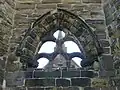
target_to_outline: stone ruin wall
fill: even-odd
[[[106,72],[103,72],[103,77],[105,76],[109,77],[109,75],[112,76],[114,76],[114,71],[119,73],[119,68],[118,68],[115,70],[113,70],[113,60],[111,60],[109,65],[107,64],[112,57],[111,54],[115,55],[118,54],[119,50],[116,47],[116,45],[119,46],[119,28],[118,22],[119,24],[119,18],[117,18],[119,13],[119,2],[116,1],[118,0],[103,0],[105,1],[97,0],[1,0],[0,3],[0,50],[0,61],[1,65],[0,76],[0,84],[2,85],[4,75],[4,71],[6,70],[12,72],[20,69],[18,67],[13,61],[13,59],[18,60],[20,60],[19,59],[13,56],[14,57],[10,57],[12,52],[14,55],[14,51],[17,45],[20,41],[22,37],[19,37],[24,34],[26,29],[28,29],[28,28],[31,24],[33,22],[39,17],[44,14],[48,11],[53,10],[57,8],[60,8],[65,9],[72,12],[77,15],[83,18],[95,31],[95,32],[98,36],[99,41],[103,44],[102,45],[104,52],[104,57],[102,62],[103,64],[103,66],[106,70]],[[111,46],[113,40],[111,39],[116,39],[118,41],[112,46]],[[118,33],[114,33],[114,30],[117,31]],[[115,90],[117,90],[116,87],[112,89]],[[113,32],[112,36],[111,37],[112,30]],[[104,89],[107,90],[109,89]],[[7,64],[6,62],[7,60]]]

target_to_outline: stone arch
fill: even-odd
[[[17,49],[16,54],[18,56],[20,56],[21,60],[21,62],[26,63],[26,62],[33,63],[34,56],[38,51],[39,48],[42,44],[43,43],[42,40],[43,39],[45,35],[50,35],[49,33],[57,31],[58,29],[68,33],[68,34],[72,36],[72,37],[69,38],[76,40],[75,41],[82,50],[81,50],[85,55],[88,60],[92,60],[93,58],[91,57],[95,56],[97,57],[102,54],[102,49],[100,44],[97,39],[97,37],[93,31],[88,24],[84,22],[81,18],[74,14],[70,12],[63,9],[55,9],[57,10],[50,11],[43,15],[34,22],[32,24],[29,28],[24,36],[23,40],[22,40]],[[50,38],[50,41],[54,41],[54,38]],[[72,38],[73,37],[75,38]]]

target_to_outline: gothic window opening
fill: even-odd
[[[61,31],[62,37],[59,36],[58,38],[58,35],[60,31],[61,30],[58,30],[52,35],[57,39],[60,38],[58,39],[63,39],[65,37],[65,33],[62,31]]]
[[[82,59],[78,57],[74,57],[73,59],[72,57],[72,61],[73,61],[80,67],[82,67],[81,64]]]
[[[47,53],[48,55],[45,54],[45,56],[48,58],[42,57],[44,58],[40,58],[37,60],[39,63],[37,68],[45,68],[49,66],[50,65],[49,62],[50,64],[49,58],[53,60],[52,63],[52,67],[58,66],[55,68],[60,67],[59,65],[62,64],[61,66],[62,66],[66,67],[68,66],[64,64],[67,63],[69,61],[70,61],[71,64],[70,67],[79,68],[81,67],[81,64],[80,64],[82,60],[80,57],[74,57],[74,55],[77,56],[74,54],[78,53],[77,54],[79,53],[80,55],[81,52],[78,46],[75,42],[71,41],[64,41],[63,38],[64,40],[65,35],[66,35],[63,31],[57,30],[53,35],[56,39],[57,42],[49,41],[45,42],[41,47],[38,53],[41,54]],[[63,40],[63,42],[61,44],[61,40]],[[54,57],[54,58],[52,57],[53,55]],[[70,60],[68,60],[69,58]],[[58,53],[59,52],[61,53]]]
[[[71,41],[65,41],[64,44],[66,48],[67,46],[67,53],[80,52],[81,52],[78,46],[75,42]]]
[[[38,61],[39,63],[37,68],[44,68],[49,62],[50,61],[46,58],[42,58],[38,59]]]
[[[56,43],[51,41],[48,41],[44,43],[41,47],[38,53],[50,53],[54,52],[54,49],[56,45]]]
[[[41,47],[38,53],[53,53],[54,51],[54,49],[56,45],[56,43],[51,41],[48,41],[44,43]],[[43,57],[44,58],[41,58],[37,60],[38,62],[39,63],[37,68],[44,68],[49,62],[49,60],[48,59]]]
[[[56,9],[58,10],[48,12],[42,16],[37,19],[30,27],[30,29],[26,32],[25,36],[22,41],[18,46],[16,51],[16,55],[21,58],[20,59],[20,60],[23,64],[23,66],[27,66],[24,68],[26,68],[29,66],[34,68],[38,66],[37,60],[41,61],[40,62],[44,60],[38,60],[41,58],[47,58],[49,61],[50,64],[51,60],[54,60],[57,55],[60,54],[67,60],[68,66],[69,64],[69,62],[72,58],[77,57],[82,59],[81,63],[82,67],[86,67],[92,65],[91,62],[92,62],[96,61],[91,58],[91,57],[95,56],[96,58],[102,55],[103,51],[101,46],[97,38],[97,37],[93,31],[86,22],[76,15],[68,11],[61,9]],[[71,42],[71,41],[76,42],[73,44],[77,44],[77,47],[72,45]],[[53,43],[50,46],[48,43],[49,41]],[[24,51],[24,47],[26,51],[25,53]],[[58,35],[55,33],[59,33]],[[44,45],[45,47],[44,49],[43,47]],[[48,52],[45,52],[46,50]],[[47,24],[46,22],[47,19]],[[60,34],[61,33],[62,33],[64,34]],[[68,45],[65,44],[67,43]],[[78,48],[79,46],[79,49],[76,48]],[[72,51],[70,50],[73,49]],[[62,35],[62,37],[60,36]],[[90,65],[89,63],[90,61]],[[47,38],[44,38],[45,37]],[[42,48],[41,46],[42,45]],[[45,51],[44,50],[45,48]],[[46,57],[43,57],[44,56]]]

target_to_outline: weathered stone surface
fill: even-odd
[[[102,39],[106,39],[106,35],[102,34],[98,34],[97,36],[99,40]]]
[[[86,86],[90,86],[90,82],[91,82],[90,78],[84,78],[86,77],[82,78],[72,78],[71,80],[72,86],[79,86],[83,87]]]
[[[109,71],[100,71],[99,74],[100,76],[105,77],[111,77],[115,75],[115,71],[113,70]]]
[[[102,59],[103,66],[105,70],[109,70],[113,69],[113,59],[111,55],[103,55],[103,61]]]
[[[101,88],[101,90],[116,90],[116,87],[108,87],[106,88]]]
[[[8,87],[11,86],[9,87],[13,86],[11,87],[18,86],[22,86],[24,83],[24,72],[18,72],[20,71],[16,72],[13,72],[15,73],[11,72],[7,73],[6,78],[7,85]]]
[[[29,87],[40,86],[55,86],[55,79],[26,79],[25,82],[25,86]]]
[[[109,41],[105,40],[100,40],[100,42],[103,48],[104,47],[109,47],[110,45]]]
[[[62,0],[62,3],[72,4],[76,4],[81,3],[81,0]]]
[[[53,78],[54,77],[58,78],[61,77],[61,72],[59,71],[47,72],[43,72],[38,70],[34,72],[34,77],[36,78],[40,78],[47,77],[45,78],[52,77]]]
[[[62,76],[67,78],[72,77],[79,77],[80,75],[80,71],[63,71],[62,74]]]
[[[101,0],[82,0],[84,4],[85,3],[101,3]]]
[[[45,90],[45,88],[33,87],[29,87],[26,89],[31,90]]]
[[[61,87],[66,87],[70,86],[70,80],[68,79],[57,79],[56,82],[56,86],[58,87],[63,86]]]
[[[39,9],[55,9],[56,8],[56,4],[37,4],[36,8]]]
[[[91,82],[91,86],[93,87],[97,87],[101,88],[104,87],[108,87],[108,81],[106,79],[94,78],[93,78]]]
[[[6,90],[26,90],[26,88],[24,87],[16,87],[12,86],[14,87],[7,87]]]
[[[3,9],[0,13],[0,17],[3,19],[0,18],[0,27],[3,26],[2,29],[0,28],[1,31],[5,31],[5,33],[1,33],[0,31],[0,39],[2,42],[5,41],[4,45],[3,43],[2,45],[0,41],[0,56],[6,55],[10,47],[10,46],[8,43],[10,39],[11,39],[10,43],[20,43],[21,39],[15,39],[22,34],[23,29],[28,28],[32,22],[40,16],[47,12],[48,11],[52,10],[50,9],[62,8],[72,12],[77,15],[80,16],[87,21],[87,22],[94,30],[98,31],[97,36],[98,34],[99,40],[103,39],[107,39],[110,37],[106,37],[106,32],[107,32],[104,20],[105,19],[102,12],[103,12],[101,4],[101,0],[3,0],[1,1],[0,2],[0,10]],[[114,22],[119,23],[119,18],[117,21],[117,17],[119,13],[120,12],[115,10],[119,10],[119,0],[103,0],[107,3],[110,3],[105,5],[104,9],[106,20],[106,25],[113,24],[112,26],[116,27],[116,25],[112,23],[114,19]],[[105,53],[103,54],[111,54],[108,42],[106,42],[107,40],[102,42],[102,46],[106,48],[103,48]],[[36,46],[36,44],[30,44],[33,42],[29,37],[27,40],[26,46],[29,49],[34,51]],[[112,63],[107,60],[111,60],[108,58],[107,58],[103,60],[104,66],[106,68],[105,70],[111,69],[108,64],[107,62],[109,62],[111,67]],[[80,75],[83,76],[92,77],[94,76],[92,72],[88,73],[84,72]],[[103,74],[101,75],[106,76],[112,76],[112,75],[114,72],[105,71],[107,72],[102,72]],[[70,73],[65,74],[64,72],[65,77],[78,76],[79,76],[79,73],[69,74]],[[49,26],[45,25],[47,29],[52,29],[53,25],[51,24],[47,25]],[[36,73],[35,77],[40,78],[38,77],[42,77],[41,73],[35,72]],[[71,23],[77,26],[74,22],[75,21],[68,19],[66,16],[65,18]],[[32,71],[27,74],[26,76],[29,78],[32,78]],[[68,23],[64,23],[64,26],[68,28],[72,25]],[[26,58],[27,55],[22,57],[23,61],[25,58],[26,62],[29,58],[29,57]],[[15,88],[11,88],[8,90],[20,90],[16,88]],[[28,88],[28,90],[39,90],[40,88],[39,89],[33,88],[32,89]],[[56,75],[53,75],[59,77],[61,76],[57,74],[59,73],[53,73]],[[102,90],[113,90],[110,88],[106,88]],[[12,29],[15,28],[16,28],[17,31],[15,33],[15,29],[13,32]],[[5,26],[9,27],[13,27],[13,28],[5,28]],[[10,66],[14,66],[16,64],[10,64]],[[34,35],[33,34],[30,36],[34,38]],[[53,74],[47,73],[50,76]],[[92,90],[100,90],[95,88],[95,89]],[[112,30],[115,30],[115,28],[112,28]],[[71,28],[71,32],[73,29],[74,28]],[[115,43],[115,47],[116,45],[118,43]],[[43,31],[40,29],[42,33],[44,30]],[[76,30],[75,28],[73,32]],[[13,35],[12,38],[11,37],[11,35]],[[47,74],[43,74],[43,76],[45,75]],[[62,90],[61,88],[58,90]],[[69,89],[67,90],[71,90],[73,89]],[[14,10],[15,8],[16,10],[16,11]],[[14,13],[15,15],[15,16],[13,15]],[[14,24],[14,27],[12,25]],[[119,38],[115,39],[118,40],[118,39]],[[14,82],[13,80],[12,84]],[[15,6],[16,3],[16,8]]]
[[[110,54],[110,48],[108,47],[104,48],[103,49],[104,54]]]
[[[20,9],[34,9],[35,8],[35,4],[31,3],[16,3],[16,5],[15,9],[19,10]]]
[[[49,3],[61,3],[61,0],[42,0],[43,5],[44,4]]]
[[[14,0],[5,0],[12,8],[16,7],[15,6]],[[3,0],[3,1],[4,1],[4,0]]]
[[[56,5],[58,6],[56,7],[66,9],[71,9],[72,5],[70,4],[63,4],[61,3]]]
[[[85,87],[84,90],[100,90],[100,88],[96,88],[90,87]]]
[[[92,71],[81,71],[81,77],[87,77],[91,78],[95,76],[95,73]]]
[[[114,85],[115,86],[120,86],[120,78],[119,77],[115,77],[114,79],[113,77]]]
[[[0,69],[0,84],[2,85],[4,77],[4,71]]]

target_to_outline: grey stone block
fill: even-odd
[[[61,0],[42,0],[43,5],[44,4],[51,3],[61,3]]]
[[[113,70],[109,71],[100,71],[99,74],[100,76],[105,77],[111,77],[115,75],[115,71]]]
[[[110,48],[108,47],[107,47],[103,48],[104,55],[105,54],[110,54]]]
[[[101,3],[101,0],[82,0],[84,4],[85,3]]]
[[[82,69],[81,73],[81,77],[87,77],[92,78],[97,75],[92,71],[83,71]]]
[[[15,9],[19,10],[22,9],[34,9],[35,8],[35,4],[33,3],[16,3],[16,5]]]
[[[71,80],[72,86],[82,86],[80,87],[90,86],[91,80],[92,79],[84,77],[82,78],[72,78]]]
[[[97,36],[98,40],[102,39],[106,39],[106,34],[97,34]]]
[[[116,90],[116,87],[108,87],[104,88],[104,87],[100,89],[102,90]]]
[[[25,86],[28,87],[42,86],[55,86],[55,79],[49,79],[45,78],[47,79],[26,79],[25,82]]]
[[[44,88],[36,87],[28,87],[27,90],[46,90]]]
[[[108,40],[100,40],[101,46],[104,47],[109,47],[110,45]]]
[[[110,55],[103,55],[102,57],[102,61],[101,62],[105,70],[113,70],[113,57]]]
[[[63,71],[62,73],[62,77],[66,77],[68,78],[71,77],[69,78],[74,77],[80,77],[80,71]]]
[[[56,86],[58,87],[63,86],[61,87],[66,87],[70,86],[70,80],[68,79],[56,79]]]
[[[97,88],[93,87],[85,87],[84,90],[100,90],[100,88],[99,88],[95,87]]]
[[[24,83],[24,72],[15,72],[13,73],[7,73],[6,80],[8,88],[10,86],[22,86]]]
[[[51,77],[49,78],[53,77],[51,78],[55,77],[54,78],[56,77],[57,78],[61,77],[61,72],[59,71],[48,72],[36,71],[34,73],[34,78],[46,78]]]

